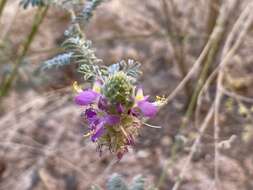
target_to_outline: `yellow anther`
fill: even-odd
[[[162,97],[160,96],[156,96],[156,100],[155,103],[157,106],[161,106],[167,103],[165,102],[167,101],[164,95]]]
[[[73,87],[74,91],[78,92],[79,93],[83,91],[81,87],[80,87],[77,82],[76,80],[73,84]]]

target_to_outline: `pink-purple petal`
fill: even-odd
[[[115,125],[119,123],[120,121],[120,117],[116,115],[107,115],[106,117],[105,115],[104,122],[105,120],[106,124],[111,125]]]
[[[92,130],[96,129],[96,127],[99,123],[100,122],[95,109],[91,108],[88,108],[87,110],[86,108],[85,115],[86,118],[90,129]]]
[[[118,114],[122,114],[124,112],[124,108],[122,104],[117,104],[116,106],[116,110]]]
[[[81,105],[87,105],[91,104],[95,102],[99,96],[100,95],[92,90],[88,89],[89,90],[86,90],[82,92],[79,93],[75,98],[75,100],[76,104]]]
[[[152,103],[145,100],[141,100],[143,101],[139,101],[137,104],[144,116],[148,117],[152,117],[155,116],[158,111],[157,105],[156,107],[153,103]]]
[[[100,97],[98,103],[98,108],[102,110],[106,110],[107,109],[109,105],[108,101],[105,97],[101,96]]]
[[[98,124],[94,133],[91,137],[91,140],[94,142],[104,134],[105,132],[104,124],[106,123],[102,122]]]
[[[85,115],[88,120],[96,116],[97,115],[96,111],[92,108],[89,108],[85,110]]]

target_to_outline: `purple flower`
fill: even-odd
[[[116,105],[116,109],[118,113],[118,114],[122,114],[124,111],[124,106],[123,108],[122,104],[118,104]]]
[[[93,84],[92,88],[87,89],[83,90],[77,86],[73,86],[78,90],[79,94],[75,98],[76,104],[84,106],[84,112],[82,117],[84,117],[90,131],[84,136],[89,136],[92,142],[96,142],[99,149],[101,152],[103,146],[107,146],[111,152],[115,152],[118,158],[120,160],[127,151],[128,153],[128,147],[135,145],[135,139],[139,133],[137,132],[143,123],[142,121],[142,117],[151,117],[155,116],[158,111],[159,106],[164,102],[164,98],[156,98],[155,102],[148,101],[149,96],[144,96],[142,87],[135,88],[135,86],[131,84],[131,92],[129,96],[123,97],[118,101],[111,100],[110,96],[114,97],[114,93],[121,93],[120,90],[115,87],[114,91],[105,95],[102,93],[105,93],[105,87],[102,81],[96,80]],[[118,80],[115,81],[108,78],[108,82],[106,79],[106,84],[109,82],[113,82],[112,85],[108,85],[113,89]],[[132,93],[132,89],[136,89],[133,95]]]
[[[105,122],[100,122],[97,126],[95,131],[91,137],[91,140],[94,142],[99,138],[105,133],[105,127],[104,126]]]
[[[96,113],[95,109],[91,108],[89,108],[85,110],[85,115],[88,120],[92,118],[98,114]]]
[[[97,101],[97,100],[100,95],[100,94],[90,89],[83,91],[78,94],[75,98],[75,100],[76,104],[81,105],[88,105],[93,103]]]
[[[119,123],[120,121],[120,117],[116,115],[107,115],[103,117],[99,118],[98,119],[97,115],[95,115],[91,118],[95,120],[89,124],[90,129],[93,130],[94,130],[92,137],[91,135],[91,140],[94,142],[104,134],[106,130],[104,126],[107,124],[108,125],[115,125]]]
[[[147,100],[149,96],[144,96],[143,93],[143,89],[139,87],[137,90],[135,98],[136,106],[136,107],[140,109],[143,115],[147,117],[151,117],[155,116],[158,111],[158,109],[156,105],[154,103],[150,102]],[[131,110],[133,114],[138,116],[138,111],[137,113],[135,108]]]
[[[119,123],[120,121],[120,117],[116,115],[108,115],[106,116],[105,116],[103,120],[107,123],[105,124],[111,125],[115,125]]]
[[[143,101],[138,101],[137,103],[138,109],[139,107],[142,112],[144,116],[149,117],[154,117],[158,111],[157,105],[156,107],[153,103],[146,101],[148,100],[141,100]]]
[[[87,120],[90,130],[92,130],[96,129],[96,127],[99,123],[100,122],[96,112],[95,109],[91,108],[87,108],[89,109],[86,109],[85,114],[85,116]]]
[[[109,105],[107,99],[105,97],[101,96],[100,97],[98,103],[98,108],[102,110],[106,110],[107,109]]]

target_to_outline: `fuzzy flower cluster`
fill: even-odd
[[[76,104],[84,107],[83,117],[89,128],[89,132],[86,136],[90,137],[92,141],[97,143],[99,152],[102,152],[102,147],[107,147],[111,152],[115,153],[120,160],[125,153],[128,152],[128,147],[134,144],[137,136],[145,118],[151,118],[155,116],[158,111],[159,106],[163,104],[163,99],[159,98],[155,102],[151,102],[148,100],[149,96],[144,96],[142,88],[132,84],[130,79],[124,72],[120,71],[108,77],[105,81],[97,80],[93,83],[93,87],[85,90],[78,89],[78,93],[75,99]]]

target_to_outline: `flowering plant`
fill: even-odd
[[[90,131],[84,136],[89,136],[93,142],[98,143],[98,149],[101,153],[103,146],[108,147],[110,151],[115,153],[119,159],[128,151],[128,147],[134,144],[137,136],[145,118],[151,118],[155,116],[160,106],[165,103],[165,99],[158,97],[156,101],[152,102],[148,100],[149,96],[144,96],[142,88],[136,85],[137,79],[140,73],[139,69],[140,64],[128,59],[127,63],[123,61],[102,69],[105,72],[98,72],[98,75],[93,77],[92,88],[82,90],[75,82],[74,87],[78,93],[75,99],[76,104],[84,107],[84,111],[82,116],[87,123]]]
[[[128,151],[128,147],[134,144],[135,140],[139,133],[139,129],[145,124],[151,126],[145,123],[145,119],[154,117],[158,111],[159,107],[167,102],[165,98],[157,97],[156,101],[152,102],[148,100],[149,96],[144,96],[142,88],[136,84],[141,73],[139,63],[132,60],[122,61],[107,67],[99,64],[102,60],[97,58],[91,42],[86,39],[81,27],[86,25],[95,10],[104,0],[88,0],[85,4],[81,12],[76,15],[74,9],[69,10],[72,17],[72,23],[64,33],[67,37],[62,46],[65,51],[61,54],[45,62],[42,66],[42,70],[58,67],[74,63],[79,65],[79,72],[83,74],[84,80],[91,82],[91,88],[83,90],[74,82],[74,88],[78,93],[75,98],[76,103],[84,108],[82,117],[88,125],[89,132],[84,136],[89,136],[93,142],[97,143],[99,152],[102,153],[103,147],[107,147],[111,152],[115,153],[119,159]]]

